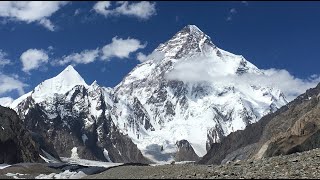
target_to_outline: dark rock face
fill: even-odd
[[[187,140],[181,140],[176,143],[178,150],[175,155],[175,160],[178,161],[198,161],[199,159],[199,158],[190,144]]]
[[[235,160],[258,159],[265,157],[290,154],[292,153],[305,151],[320,147],[320,83],[318,86],[309,90],[278,110],[276,112],[263,117],[259,122],[250,125],[244,130],[234,132],[222,139],[221,143],[216,143],[212,144],[211,148],[208,152],[199,162],[201,164],[219,164]]]
[[[53,157],[55,160],[56,161],[60,161],[60,158],[54,147],[54,145],[47,139],[49,138],[44,135],[41,135],[37,133],[32,132],[30,131],[32,138],[36,143],[39,147],[41,151],[41,155],[43,155],[45,157],[49,158]],[[47,157],[50,156],[52,157]]]
[[[35,141],[33,139],[32,135],[25,127],[22,122],[14,111],[8,108],[5,108],[1,106],[0,107],[0,163],[6,163],[10,164],[22,162],[43,162],[39,155],[43,155],[41,148],[46,150],[49,153],[54,151],[48,147],[45,141],[40,145]],[[53,154],[54,157],[54,153]]]
[[[99,147],[103,147],[104,148],[108,151],[109,157],[112,162],[134,163],[146,163],[148,164],[152,162],[150,161],[143,156],[141,152],[128,136],[121,133],[119,131],[116,126],[115,126],[111,120],[111,118],[109,115],[107,122],[111,122],[110,123],[104,124],[102,127],[102,139],[104,139],[105,140],[101,142],[101,141],[97,143]]]

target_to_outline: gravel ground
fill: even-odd
[[[252,160],[233,162],[223,165],[197,165],[193,163],[181,164],[150,166],[125,165],[123,166],[113,167],[101,173],[87,176],[83,178],[96,179],[162,179],[166,178],[171,179],[204,179],[208,178],[212,179],[237,178],[253,179],[251,178],[259,179],[266,178],[270,179],[275,178],[320,178],[320,149],[316,149],[314,150],[308,151],[301,153],[297,153],[285,156],[279,156],[257,160]],[[41,174],[59,173],[62,170],[58,170],[47,167],[46,164],[28,163],[16,165],[0,170],[0,179],[15,178],[12,174],[21,173],[15,176],[19,178],[33,178]]]
[[[44,166],[44,164],[36,163],[20,163],[22,164],[11,165],[13,166],[3,169],[0,170],[0,179],[13,179],[20,178],[29,179],[33,179],[40,174],[47,174],[56,173],[60,173],[61,171]]]
[[[152,178],[159,179],[165,179],[163,178],[174,179],[187,178],[198,179],[211,178],[209,179],[238,178],[243,178],[247,179],[256,178],[254,179],[263,178],[320,178],[320,152],[319,148],[314,150],[305,152],[292,154],[287,156],[278,156],[270,158],[266,158],[259,160],[252,160],[233,162],[223,165],[206,165],[184,164],[167,165],[157,166],[125,166],[115,167],[98,174],[87,176],[84,178],[97,179],[120,179],[148,179]]]

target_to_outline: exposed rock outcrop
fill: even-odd
[[[194,152],[194,150],[190,144],[187,140],[179,140],[181,141],[177,141],[176,146],[177,144],[178,150],[175,155],[175,160],[178,161],[197,161],[199,160],[199,156]]]
[[[42,150],[42,149],[51,154],[51,155],[59,160],[59,157],[57,157],[54,150],[50,148],[50,147],[46,141],[40,138],[36,139],[37,135],[28,131],[25,127],[22,121],[20,120],[15,111],[11,110],[11,109],[0,106],[0,163],[7,163],[9,164],[21,162],[44,162],[40,156],[47,157]],[[43,142],[41,144],[37,143],[41,141]]]
[[[263,157],[267,157],[279,155],[284,155],[309,150],[320,147],[320,138],[319,134],[320,122],[320,83],[316,87],[308,90],[303,94],[299,96],[288,104],[277,111],[264,117],[258,122],[249,126],[244,130],[235,132],[226,137],[219,143],[213,144],[211,150],[198,162],[205,164],[219,164],[234,160],[259,159]]]

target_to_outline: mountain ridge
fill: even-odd
[[[300,95],[295,99],[275,112],[264,117],[257,123],[250,125],[244,130],[233,132],[219,143],[213,144],[212,149],[198,162],[201,164],[223,164],[231,161],[257,159],[281,155],[285,155],[309,150],[319,148],[319,111],[320,82],[315,88],[308,89],[306,92]]]
[[[48,129],[57,130],[51,122],[61,124],[66,130],[75,133],[72,142],[78,141],[74,146],[86,145],[82,137],[90,142],[100,146],[101,151],[108,146],[101,145],[101,140],[108,137],[103,137],[102,126],[106,132],[118,132],[129,138],[137,147],[137,152],[141,151],[142,155],[156,162],[170,161],[178,157],[177,152],[186,152],[179,155],[179,159],[185,159],[184,155],[195,157],[205,155],[212,143],[219,142],[221,138],[236,130],[243,129],[248,125],[256,122],[264,115],[274,111],[283,105],[287,103],[283,94],[277,88],[259,86],[246,83],[242,84],[224,81],[220,83],[205,79],[192,82],[182,79],[168,78],[168,74],[186,72],[186,68],[195,67],[192,63],[200,63],[205,69],[209,78],[213,75],[239,77],[249,74],[257,74],[262,73],[259,69],[241,56],[232,54],[219,48],[212,43],[209,37],[194,25],[189,25],[180,30],[168,41],[159,45],[147,60],[136,67],[114,88],[107,88],[99,86],[96,81],[88,85],[73,67],[69,66],[57,76],[43,82],[34,89],[49,90],[43,94],[32,91],[14,101],[10,107],[16,110],[21,118],[36,123],[28,117],[28,113],[37,109],[38,116],[35,112],[33,119],[40,118]],[[75,77],[75,81],[66,82],[59,75],[71,73],[71,77]],[[183,147],[178,145],[182,143],[188,145],[188,152],[178,150]],[[62,153],[62,147],[67,146],[69,153],[73,147],[66,145],[59,145]],[[61,83],[53,86],[51,82]],[[92,154],[84,157],[93,158]],[[112,154],[118,157],[120,153]],[[77,130],[70,130],[75,126]],[[99,151],[99,158],[103,157]],[[63,138],[68,138],[66,133]],[[139,155],[138,160],[143,158]],[[62,88],[61,84],[66,86]]]

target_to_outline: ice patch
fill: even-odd
[[[50,163],[59,163],[60,161],[55,158],[48,153],[42,149],[40,150],[43,152],[46,157],[43,157],[43,156],[39,154],[39,155],[45,162]]]
[[[71,158],[75,159],[79,159],[79,157],[77,151],[77,147],[75,147],[70,151],[72,152],[71,157]]]
[[[4,164],[0,164],[0,169],[4,169],[11,166],[12,165]]]
[[[109,156],[109,154],[107,150],[105,148],[103,152],[105,158],[110,162],[112,162]]]
[[[6,173],[5,175],[9,177],[13,177],[15,179],[24,179],[26,178],[18,177],[19,176],[23,176],[27,174],[15,173]]]
[[[172,163],[172,161],[170,162],[162,162],[155,164],[150,164],[150,166],[155,166],[168,165]],[[175,164],[191,164],[196,162],[194,161],[182,161],[178,162],[175,162]]]
[[[71,172],[68,170],[67,170],[63,172],[58,174],[54,173],[48,174],[49,175],[41,174],[35,177],[35,179],[79,179],[85,177],[86,175],[85,173],[81,171],[77,172]]]
[[[63,162],[74,164],[77,164],[85,166],[95,166],[108,168],[110,167],[119,166],[125,163],[117,163],[107,162],[97,161],[82,159],[75,159],[63,157],[60,157]]]

